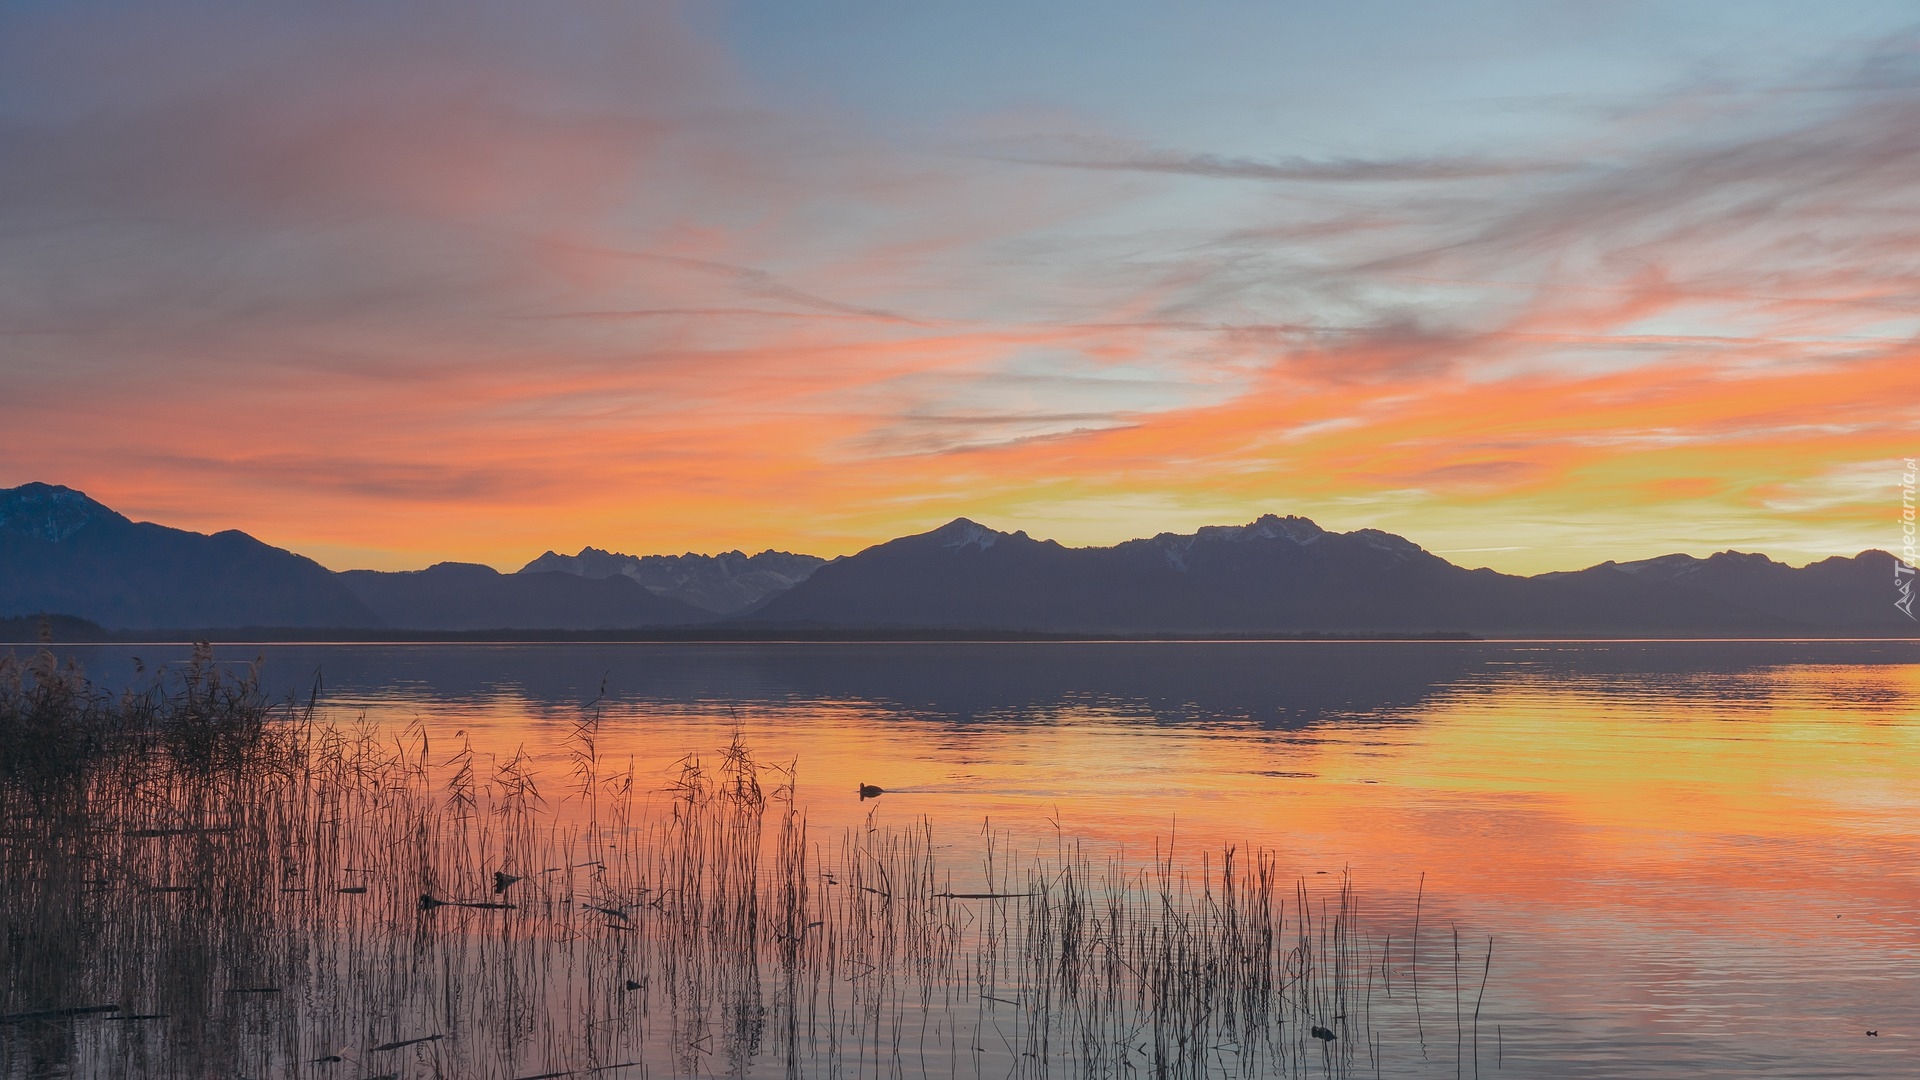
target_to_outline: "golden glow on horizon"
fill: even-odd
[[[1072,543],[1103,543],[1277,512],[1307,515],[1334,529],[1383,527],[1436,550],[1487,549],[1453,561],[1529,573],[1682,550],[1757,549],[1797,561],[1892,544],[1897,467],[1908,440],[1889,402],[1920,400],[1920,357],[1908,348],[1838,371],[1817,361],[1732,372],[1713,364],[1662,365],[1582,377],[1534,374],[1488,384],[1460,370],[1386,383],[1300,378],[1281,367],[1223,403],[1135,414],[1108,428],[917,454],[867,451],[876,424],[866,415],[835,410],[833,394],[859,394],[877,370],[983,366],[1010,344],[991,335],[876,342],[859,349],[771,345],[722,357],[735,382],[702,401],[680,373],[568,374],[566,365],[532,363],[482,384],[423,385],[414,396],[381,398],[317,381],[304,389],[307,424],[287,426],[273,405],[289,388],[244,388],[147,416],[143,400],[105,403],[123,440],[159,444],[183,430],[202,445],[196,458],[284,480],[267,488],[207,489],[200,467],[102,460],[87,429],[42,430],[34,475],[76,486],[133,516],[209,531],[233,526],[335,565],[417,566],[445,557],[516,567],[549,547],[570,552],[587,544],[636,553],[778,548],[836,555],[963,516]],[[329,458],[326,435],[343,427],[361,430],[352,462]],[[678,405],[636,421],[632,409],[651,398]],[[1152,341],[1114,336],[1104,347],[1145,351]]]

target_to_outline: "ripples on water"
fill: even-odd
[[[982,819],[1004,846],[1046,854],[1062,836],[1080,837],[1091,866],[1149,866],[1156,836],[1194,869],[1223,843],[1270,849],[1280,882],[1300,877],[1322,898],[1350,871],[1362,909],[1352,970],[1373,975],[1372,1045],[1344,1061],[1353,1074],[1452,1076],[1468,1026],[1454,1027],[1453,934],[1459,932],[1468,1007],[1490,937],[1495,957],[1481,1009],[1479,1071],[1492,1075],[1912,1076],[1920,1016],[1919,826],[1920,650],[1910,643],[1211,643],[825,646],[381,646],[222,648],[227,657],[265,653],[269,675],[292,689],[321,674],[334,713],[392,732],[418,722],[442,741],[461,731],[482,759],[509,760],[521,748],[536,775],[567,776],[566,734],[605,685],[599,755],[661,790],[683,754],[725,746],[737,731],[767,760],[801,761],[797,797],[817,836],[839,839],[932,823],[928,853],[958,876],[981,877]],[[891,1057],[883,1027],[872,1026],[805,1067],[804,1075],[917,1075],[923,1064]],[[929,1075],[1003,1075],[1035,1060],[1010,1041],[925,1065]],[[1413,901],[1424,875],[1419,1018],[1382,994],[1409,990]],[[77,649],[102,680],[125,678],[134,648]],[[659,1057],[650,1074],[726,1071],[720,1059]],[[972,1031],[1033,1031],[1012,1011]],[[890,793],[864,805],[852,792],[864,782]],[[440,911],[479,929],[488,911]],[[1230,1075],[1234,1058],[1219,1050],[1205,1068]],[[137,952],[141,926],[113,938]],[[771,1044],[752,1067],[779,1070]],[[1327,1062],[1270,1056],[1311,1072]]]

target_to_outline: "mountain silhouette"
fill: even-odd
[[[292,627],[380,626],[380,620],[332,573],[314,561],[233,530],[207,535],[133,521],[73,489],[40,483],[0,490],[0,616],[52,612],[77,616],[118,629],[194,628],[263,626]]]
[[[769,627],[994,629],[1093,634],[1180,633],[1412,632],[1458,630],[1497,635],[1730,635],[1901,631],[1903,619],[1891,604],[1892,556],[1878,551],[1795,570],[1760,556],[1674,557],[1529,578],[1458,567],[1399,536],[1370,529],[1333,533],[1304,518],[1267,515],[1243,526],[1204,527],[1192,534],[1166,533],[1109,547],[1075,548],[991,529],[963,518],[926,533],[890,541],[826,565],[763,607],[754,618]]]
[[[1370,529],[1333,533],[1304,518],[1266,515],[1252,522],[1079,549],[962,519],[832,561],[783,552],[634,557],[588,547],[573,557],[548,552],[511,575],[477,564],[443,563],[416,572],[332,571],[237,531],[206,535],[132,521],[68,487],[29,484],[0,491],[0,617],[63,613],[117,630],[261,627],[431,631],[712,629],[726,633],[941,631],[1108,635],[1415,634],[1442,631],[1525,637],[1913,635],[1918,628],[1893,606],[1896,559],[1880,550],[1795,568],[1758,554],[1673,555],[1524,577],[1456,566],[1401,536]]]
[[[1626,563],[1608,562],[1577,572],[1541,575],[1537,580],[1584,581],[1599,589],[1619,587],[1624,580],[1661,586],[1691,597],[1710,597],[1729,605],[1747,609],[1788,624],[1811,627],[1869,629],[1880,626],[1920,630],[1915,624],[1893,608],[1896,557],[1884,551],[1870,550],[1852,558],[1831,557],[1796,569],[1761,554],[1724,551],[1702,559],[1680,553]]]
[[[417,571],[383,572],[356,569],[338,575],[355,596],[388,627],[418,630],[551,629],[628,629],[688,625],[716,618],[713,614],[670,597],[657,595],[630,578],[617,575],[599,579],[558,572],[502,574],[485,565],[445,562]]]
[[[629,577],[656,595],[666,596],[719,615],[734,615],[750,610],[767,599],[791,588],[827,561],[817,556],[768,550],[749,557],[737,549],[712,556],[699,554],[633,556],[585,546],[577,555],[567,556],[548,551],[525,566],[519,573],[561,572],[589,578]]]

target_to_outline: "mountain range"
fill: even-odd
[[[561,572],[591,579],[603,579],[618,576],[628,577],[656,595],[668,596],[716,615],[736,615],[752,610],[762,602],[799,584],[828,561],[817,556],[769,550],[748,557],[739,549],[712,556],[699,554],[634,556],[587,547],[572,557],[549,551],[527,564],[520,573]]]
[[[1912,635],[1919,629],[1894,607],[1896,559],[1882,550],[1791,567],[1758,554],[1674,555],[1525,577],[1457,566],[1400,536],[1370,529],[1333,533],[1302,517],[1264,516],[1249,524],[1161,534],[1108,547],[1074,548],[961,520],[833,560],[782,552],[632,556],[589,547],[570,557],[549,551],[510,575],[476,564],[443,563],[416,571],[331,570],[236,531],[205,535],[130,520],[77,491],[43,483],[0,490],[0,617],[54,611],[123,631],[264,628],[463,632],[504,630],[640,631],[672,629],[740,636],[817,632],[966,632],[1113,635],[1407,634],[1458,632],[1495,636],[1687,636]]]
[[[670,596],[659,595],[625,576],[591,578],[557,570],[503,574],[485,565],[445,562],[417,571],[384,572],[351,569],[338,575],[345,585],[379,620],[370,626],[410,629],[459,631],[497,629],[549,630],[564,629],[603,630],[687,625],[712,620],[714,614]]]
[[[1682,555],[1527,577],[1459,567],[1396,535],[1373,530],[1333,533],[1304,518],[1269,516],[1243,526],[1203,527],[1193,534],[1166,533],[1105,548],[1070,548],[961,519],[928,533],[895,540],[821,567],[807,582],[767,603],[755,616],[772,626],[990,628],[1107,634],[1469,631],[1489,635],[1699,636],[1901,631],[1906,619],[1893,606],[1893,556],[1873,551],[1795,569],[1761,556],[1726,552],[1703,559]]]

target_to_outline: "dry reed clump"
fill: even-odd
[[[0,774],[15,784],[58,784],[101,769],[146,760],[160,753],[178,767],[209,769],[258,766],[286,748],[276,736],[292,727],[269,722],[278,713],[291,720],[296,707],[291,701],[276,708],[260,690],[258,663],[233,671],[215,662],[210,645],[197,643],[188,662],[175,670],[163,666],[143,685],[112,696],[93,685],[75,660],[63,663],[47,648],[22,659],[11,653],[0,655]]]
[[[157,694],[104,704],[74,669],[38,667],[4,698],[9,722],[46,724],[34,701],[72,701],[92,750],[66,765],[59,800],[9,772],[0,786],[0,1077],[161,1075],[554,1077],[598,1075],[1152,1077],[1344,1076],[1379,1072],[1383,1061],[1372,1018],[1392,974],[1361,928],[1351,883],[1319,895],[1286,878],[1269,854],[1228,849],[1193,866],[1160,851],[1148,865],[1091,856],[1064,840],[1051,853],[1008,853],[1003,836],[984,828],[980,867],[957,870],[926,823],[815,838],[795,798],[795,768],[762,765],[737,738],[716,761],[683,758],[662,791],[600,761],[598,714],[590,711],[568,739],[567,770],[541,771],[527,754],[486,760],[458,737],[330,724],[308,709],[265,709],[255,679],[220,676],[208,656],[198,674]]]

